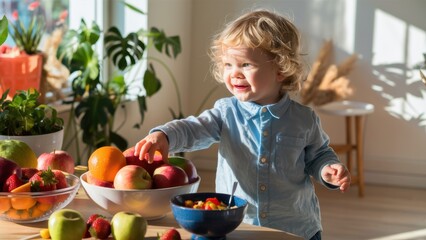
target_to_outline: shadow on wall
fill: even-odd
[[[360,49],[364,53],[371,53],[371,56],[364,56],[364,63],[369,62],[373,76],[374,82],[371,82],[369,88],[384,100],[384,104],[383,109],[390,115],[398,119],[413,123],[426,130],[426,88],[422,82],[420,77],[419,70],[414,67],[423,61],[423,53],[426,52],[426,32],[424,24],[415,13],[389,6],[381,2],[377,1],[373,3],[365,1],[358,1],[357,11],[364,14],[357,16],[357,34],[356,49]],[[370,28],[365,28],[367,22],[369,22]]]

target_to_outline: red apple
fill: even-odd
[[[93,185],[102,186],[100,187],[114,188],[113,186],[113,182],[104,181],[99,179],[94,178],[90,172],[87,172],[86,177],[87,184],[88,183]]]
[[[164,164],[164,162],[162,156],[159,152],[155,152],[154,159],[152,163],[148,163],[147,159],[140,160],[139,157],[134,155],[134,147],[130,147],[123,152],[124,157],[125,156],[127,165],[137,165],[142,167],[151,175],[149,176],[153,176],[154,170],[160,166]]]
[[[154,187],[157,188],[163,188],[179,186],[184,185],[188,183],[188,177],[184,170],[182,168],[169,164],[164,164],[156,169],[155,170],[153,176]]]
[[[183,169],[186,173],[187,174],[189,183],[192,183],[198,180],[198,174],[195,166],[191,160],[182,157],[176,156],[171,156],[168,158],[168,162],[173,165],[177,166]]]
[[[136,165],[126,165],[119,170],[116,174],[114,180],[114,188],[122,190],[129,189],[150,189],[152,186],[152,178],[146,170],[140,166]]]
[[[49,166],[51,169],[55,169],[59,170],[73,174],[75,165],[74,160],[71,155],[67,152],[63,150],[55,150],[55,151],[48,153],[43,153],[39,156],[37,160],[38,164],[37,165],[37,169],[42,170],[47,170]]]
[[[1,157],[0,158],[0,186],[2,190],[4,184],[6,180],[10,176],[15,173],[17,174],[20,179],[22,175],[21,167],[16,163],[15,162],[5,158]]]

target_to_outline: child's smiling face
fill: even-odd
[[[272,59],[272,57],[260,49],[256,49],[241,47],[233,47],[224,49],[224,54],[222,58],[223,70],[223,79],[227,88],[235,97],[241,101],[251,101],[261,105],[265,105],[275,103],[280,100],[280,95],[281,83],[284,79],[276,65]]]

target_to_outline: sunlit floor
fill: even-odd
[[[426,189],[407,189],[407,188],[366,185],[365,194],[365,198],[358,198],[357,186],[351,187],[349,192],[343,194],[337,191],[331,191],[326,189],[321,186],[316,187],[321,206],[323,229],[324,227],[323,239],[328,240],[416,240],[422,239],[426,240]],[[202,180],[199,191],[214,191],[214,172],[201,171],[200,173]]]
[[[347,193],[343,194],[339,192],[326,190],[322,187],[317,187],[317,193],[320,200],[324,231],[324,239],[347,239],[360,240],[364,239],[375,240],[398,240],[396,239],[413,240],[426,239],[426,189],[414,189],[395,187],[390,187],[371,185],[366,185],[365,198],[359,198],[357,194],[357,187],[355,186]]]

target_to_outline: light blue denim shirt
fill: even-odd
[[[197,117],[192,116],[182,120],[175,120],[150,131],[162,131],[168,136],[170,147],[170,152],[193,151],[207,148],[214,143],[219,143],[216,183],[216,192],[230,193],[234,181],[240,182],[235,194],[249,201],[249,205],[244,222],[283,230],[309,239],[317,232],[322,230],[319,205],[310,176],[314,178],[326,187],[336,188],[322,181],[320,171],[326,164],[339,163],[337,156],[329,146],[329,139],[322,129],[318,117],[311,108],[299,104],[285,95],[278,103],[264,106],[259,105],[252,102],[242,102],[233,97],[218,100],[212,109],[207,110]]]

